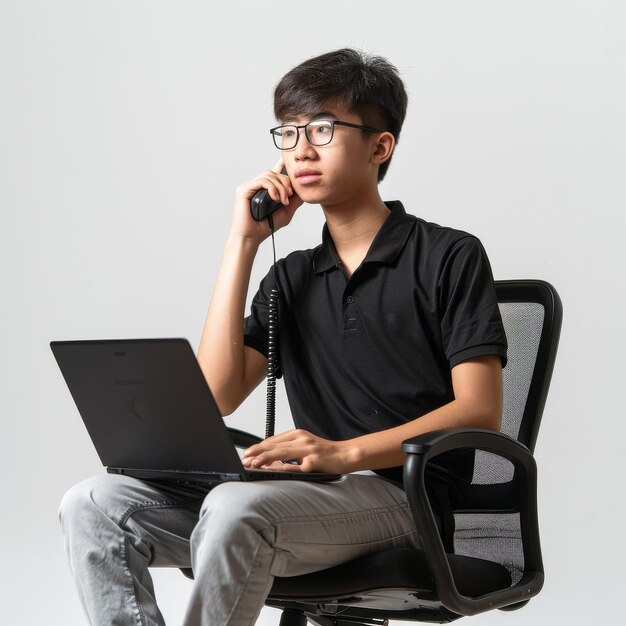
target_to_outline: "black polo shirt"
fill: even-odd
[[[332,440],[343,440],[404,424],[454,400],[450,368],[467,359],[483,355],[498,354],[505,365],[507,344],[497,303],[490,264],[480,241],[470,234],[428,222],[406,213],[400,201],[386,203],[390,211],[360,267],[347,280],[325,224],[322,244],[313,249],[294,252],[277,262],[276,275],[279,292],[279,375],[283,376],[295,426]],[[266,355],[269,294],[275,280],[270,270],[253,300],[251,314],[245,320],[245,343]],[[443,472],[471,479],[472,458],[465,454],[440,462]],[[375,471],[401,483],[402,467]]]

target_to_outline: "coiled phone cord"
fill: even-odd
[[[276,371],[278,364],[278,328],[277,324],[278,320],[278,304],[279,292],[277,288],[278,284],[276,277],[276,251],[274,237],[274,226],[272,216],[270,213],[267,217],[271,232],[273,252],[273,276],[275,285],[271,290],[269,299],[268,322],[267,374],[266,428],[265,434],[265,438],[273,436],[275,428],[275,409],[276,387]]]

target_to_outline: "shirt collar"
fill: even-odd
[[[415,221],[413,216],[407,214],[400,201],[390,201],[385,203],[390,210],[390,214],[381,227],[374,239],[362,263],[373,262],[392,264],[402,250]],[[323,225],[322,242],[313,259],[313,268],[315,273],[322,273],[337,267],[339,260],[327,224]]]

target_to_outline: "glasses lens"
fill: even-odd
[[[306,128],[307,139],[311,145],[318,146],[322,146],[330,143],[333,133],[333,122],[321,120],[319,121],[313,121],[308,124]]]
[[[277,128],[272,132],[275,145],[278,149],[285,150],[291,149],[296,145],[298,136],[298,130],[296,126],[282,126]]]

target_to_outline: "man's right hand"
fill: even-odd
[[[251,214],[250,203],[255,193],[261,189],[267,189],[272,200],[283,201],[283,206],[276,210],[272,215],[275,231],[289,224],[295,212],[303,203],[295,192],[288,176],[281,173],[283,166],[282,156],[275,166],[253,179],[239,186],[236,191],[231,232],[231,237],[242,238],[252,240],[258,245],[271,234],[267,219],[256,221]]]

